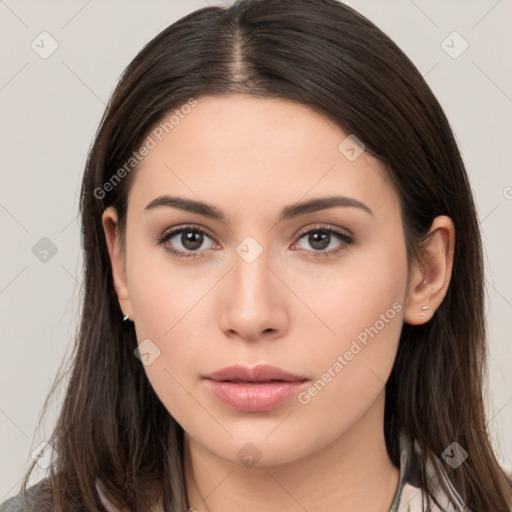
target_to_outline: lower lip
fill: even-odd
[[[307,381],[279,381],[253,384],[228,381],[214,381],[210,379],[205,379],[207,385],[211,392],[219,399],[228,406],[237,410],[249,412],[264,411],[276,408],[289,398],[297,393],[306,385]]]

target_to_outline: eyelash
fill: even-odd
[[[346,234],[329,227],[315,226],[315,227],[299,234],[298,237],[297,242],[310,233],[321,232],[331,234],[344,244],[336,249],[332,249],[329,251],[308,251],[312,257],[316,259],[321,258],[333,257],[348,246],[353,244],[354,240]],[[192,225],[186,225],[165,234],[157,239],[157,244],[162,245],[174,236],[183,232],[190,231],[211,237],[203,230]],[[187,258],[191,258],[195,259],[199,257],[203,257],[205,250],[186,253],[169,247],[164,248],[172,255],[176,257]]]

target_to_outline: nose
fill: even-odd
[[[234,255],[233,267],[226,277],[219,291],[220,295],[221,312],[219,317],[220,329],[229,337],[249,341],[256,341],[260,339],[274,339],[284,335],[288,326],[289,316],[286,305],[286,288],[273,270],[269,266],[267,255],[265,251],[255,260],[249,263],[237,254]]]

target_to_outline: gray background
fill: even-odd
[[[36,420],[60,363],[70,349],[76,325],[82,262],[77,214],[80,183],[87,152],[105,106],[121,72],[143,45],[169,24],[185,14],[210,3],[205,1],[42,1],[0,0],[0,35],[3,55],[0,76],[1,142],[0,230],[1,234],[0,297],[1,358],[0,363],[0,501],[15,493],[32,451],[49,436],[64,387],[51,404],[49,418],[38,430]],[[424,75],[446,111],[460,145],[474,190],[485,244],[490,367],[489,386],[489,426],[500,462],[512,470],[512,351],[510,341],[512,325],[512,276],[511,263],[512,176],[509,160],[512,120],[512,61],[509,54],[512,47],[512,0],[435,1],[419,0],[354,0],[347,2],[383,29],[410,57]],[[33,40],[39,51],[51,49],[49,36],[39,36],[46,30],[59,45],[55,52],[44,60],[31,46]],[[58,252],[45,255],[35,250],[50,246],[46,236]],[[464,53],[454,58],[465,46],[464,40],[470,45]]]

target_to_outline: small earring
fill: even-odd
[[[129,315],[126,315],[123,317],[123,321],[127,321],[129,319]]]
[[[430,307],[428,306],[422,306],[422,311],[425,311],[430,309]],[[420,315],[418,316],[423,316],[424,314],[423,312],[418,314]]]

